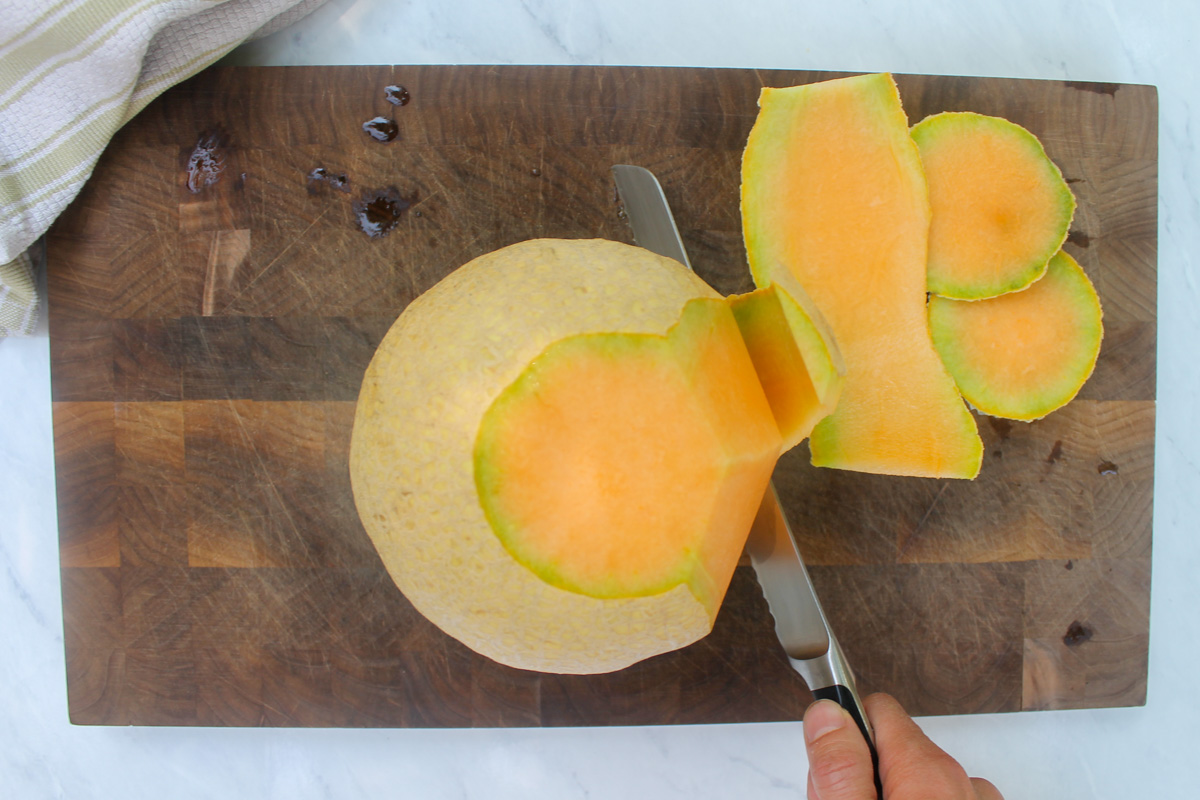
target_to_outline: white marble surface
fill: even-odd
[[[333,0],[305,22],[234,53],[233,61],[246,64],[500,63],[681,65],[912,72],[1147,83],[1158,85],[1160,102],[1158,399],[1149,700],[1145,708],[922,719],[922,726],[973,773],[990,777],[1011,800],[1022,798],[1194,797],[1195,748],[1200,742],[1197,663],[1200,484],[1200,430],[1194,412],[1200,377],[1195,365],[1200,329],[1195,254],[1200,252],[1200,167],[1193,138],[1200,129],[1196,32],[1200,30],[1200,6],[1164,0],[1042,0],[899,2],[863,0],[821,4],[789,0]],[[48,349],[44,322],[33,339],[0,341],[0,626],[5,642],[0,657],[0,796],[19,798],[286,798],[379,796],[413,798],[802,798],[806,767],[799,724],[615,729],[480,731],[251,730],[74,728],[67,723],[51,436]]]

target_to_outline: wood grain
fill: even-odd
[[[608,173],[611,163],[640,163],[659,174],[698,273],[724,294],[749,289],[739,218],[739,168],[759,89],[838,77],[835,73],[687,69],[484,67],[307,67],[210,70],[164,94],[121,131],[49,238],[51,359],[69,710],[77,724],[486,727],[712,723],[799,719],[811,696],[782,653],[752,570],[739,566],[712,634],[695,645],[605,676],[556,676],[512,670],[476,655],[427,622],[392,584],[357,520],[346,463],[358,385],[377,344],[403,308],[462,262],[503,245],[542,236],[630,238]],[[803,446],[782,459],[775,478],[836,632],[867,690],[892,691],[916,714],[944,714],[1140,704],[1146,694],[1156,372],[1157,100],[1154,87],[903,75],[896,77],[911,121],[947,109],[1006,116],[1038,134],[1079,198],[1067,246],[1098,286],[1107,330],[1096,372],[1072,405],[1034,424],[977,418],[987,452],[976,482],[905,479],[814,469]],[[389,236],[371,239],[356,227],[354,204],[368,192],[390,187],[413,202]],[[219,140],[221,178],[198,192],[189,191],[187,167],[198,141]],[[385,145],[367,138],[360,125],[375,115],[395,116],[400,136]],[[397,109],[383,97],[388,84],[406,85],[413,102]],[[308,178],[316,167],[346,178],[344,187]]]

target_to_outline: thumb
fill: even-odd
[[[849,714],[832,700],[818,700],[807,709],[803,722],[805,740],[809,763],[809,800],[870,800],[876,797],[873,769],[869,750],[865,740]]]

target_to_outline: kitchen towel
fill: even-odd
[[[38,301],[29,249],[72,200],[91,174],[101,152],[116,131],[163,91],[209,66],[245,40],[278,31],[312,11],[325,0],[4,0],[0,5],[0,336],[31,334],[35,326]]]

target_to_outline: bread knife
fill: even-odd
[[[775,630],[792,667],[801,676],[816,699],[832,699],[844,708],[856,723],[869,747],[874,768],[877,794],[882,797],[873,731],[858,694],[853,674],[828,623],[772,483],[764,495],[749,534],[746,549],[774,621]],[[636,244],[654,253],[674,259],[690,269],[691,265],[665,195],[656,177],[648,169],[630,165],[614,165],[612,169],[625,216],[632,229]]]

